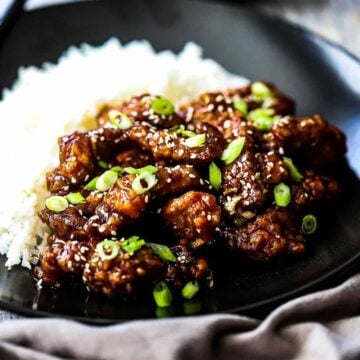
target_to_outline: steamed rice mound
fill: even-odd
[[[85,44],[78,48],[72,47],[61,56],[57,64],[46,63],[40,68],[31,67],[19,69],[18,79],[11,90],[4,90],[3,99],[0,103],[0,115],[4,128],[0,135],[0,155],[3,173],[0,179],[0,253],[7,256],[6,266],[10,267],[17,264],[30,268],[30,263],[36,263],[38,253],[45,244],[48,236],[46,227],[36,215],[42,207],[48,194],[45,181],[45,173],[58,164],[57,138],[75,130],[89,130],[93,124],[91,120],[101,103],[125,99],[146,92],[165,96],[178,105],[190,100],[207,91],[218,90],[244,85],[247,81],[243,78],[230,74],[214,61],[202,58],[202,49],[193,43],[188,43],[182,52],[177,55],[169,51],[156,53],[147,41],[135,41],[123,47],[117,39],[111,39],[101,46],[93,47]]]

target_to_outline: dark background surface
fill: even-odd
[[[289,26],[281,21],[235,7],[187,1],[176,2],[163,0],[134,1],[128,2],[108,1],[77,4],[46,9],[23,15],[0,49],[0,87],[10,86],[16,76],[17,68],[22,65],[39,65],[45,61],[55,61],[67,46],[84,42],[99,45],[111,36],[118,36],[124,43],[134,39],[147,38],[157,50],[170,48],[175,51],[181,50],[186,41],[194,41],[204,47],[205,55],[216,60],[232,72],[241,74],[250,79],[262,79],[272,81],[297,100],[299,114],[311,114],[319,112],[343,129],[347,134],[349,142],[349,161],[356,173],[360,174],[359,150],[360,138],[359,122],[360,118],[360,65],[355,59],[337,48],[306,32]],[[201,300],[202,312],[225,311],[266,311],[277,302],[309,289],[313,286],[325,286],[336,281],[356,264],[360,246],[359,236],[360,230],[360,195],[359,182],[356,175],[345,168],[342,172],[346,187],[344,200],[335,213],[327,214],[320,232],[305,257],[271,266],[249,264],[240,260],[232,267],[225,266],[216,281],[214,291],[203,295]],[[100,318],[112,320],[153,317],[155,312],[152,302],[139,304],[122,304],[93,297],[81,291],[38,291],[34,288],[30,273],[24,269],[14,269],[12,272],[0,272],[0,301],[3,307],[18,311],[39,313],[44,312],[65,316]],[[179,315],[183,313],[182,303],[174,307],[174,314]]]

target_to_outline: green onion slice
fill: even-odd
[[[240,98],[233,100],[233,105],[234,107],[245,115],[247,115],[248,111],[248,106],[246,102],[242,99]]]
[[[108,170],[109,166],[106,162],[100,160],[99,162],[98,160],[98,166],[106,170],[107,168]]]
[[[135,252],[142,248],[145,244],[145,240],[140,238],[139,236],[132,236],[127,239],[121,242],[121,248],[125,251],[130,255],[132,256]]]
[[[292,159],[287,157],[283,157],[283,160],[287,166],[290,173],[290,176],[293,181],[298,183],[299,182],[303,179],[303,175],[299,172],[297,168],[293,163]]]
[[[118,177],[118,173],[115,171],[111,170],[107,170],[101,175],[99,177],[96,182],[96,189],[103,192],[108,190],[113,186],[116,181]]]
[[[127,167],[123,169],[123,171],[129,174],[135,174],[139,175],[142,173],[148,173],[152,174],[157,172],[158,168],[152,165],[148,165],[142,168],[139,168]]]
[[[222,162],[223,160],[227,166],[228,165],[235,161],[239,156],[244,146],[245,142],[245,137],[239,137],[228,144],[228,145],[223,152],[221,158]]]
[[[270,130],[274,124],[276,120],[271,116],[275,113],[273,109],[256,109],[252,111],[251,111],[248,116],[249,119],[254,122],[254,125],[258,130],[266,132]]]
[[[133,125],[133,123],[131,119],[125,114],[119,111],[115,110],[110,110],[108,114],[109,115],[109,119],[112,124],[113,125],[117,128],[121,130],[126,130],[132,127]]]
[[[185,140],[185,145],[190,148],[200,147],[206,143],[206,134],[204,133],[200,134],[197,134]]]
[[[109,169],[112,171],[116,171],[114,172],[120,173],[124,170],[123,169],[121,166],[114,166]]]
[[[174,262],[176,261],[176,257],[175,256],[168,246],[160,244],[152,243],[147,243],[147,246],[151,247],[155,254],[165,261],[170,261]]]
[[[251,93],[257,96],[261,99],[263,100],[274,97],[273,96],[273,93],[271,89],[264,83],[259,81],[255,82],[251,85]]]
[[[165,281],[160,281],[162,282],[158,282],[154,288],[153,292],[153,296],[157,306],[160,307],[169,307],[172,301],[172,295],[170,290],[168,286]]]
[[[93,191],[96,190],[96,185],[97,181],[99,178],[99,176],[98,176],[94,178],[87,183],[84,187],[85,190]]]
[[[192,137],[196,135],[196,133],[192,131],[185,129],[185,126],[181,124],[182,125],[177,125],[171,128],[170,131],[174,132],[181,135],[185,137]]]
[[[289,187],[284,183],[278,183],[274,188],[274,196],[276,205],[283,207],[284,207],[288,206],[291,200],[291,191]]]
[[[96,251],[99,255],[102,260],[111,260],[118,256],[120,250],[119,245],[115,242],[111,240],[104,240],[99,243],[98,243],[96,247]]]
[[[218,191],[222,182],[222,174],[220,168],[213,162],[211,162],[209,166],[209,180],[211,185]]]
[[[74,205],[76,205],[84,201],[85,199],[80,192],[75,192],[77,193],[70,193],[67,195],[66,196],[67,201],[71,204]]]
[[[301,231],[305,234],[309,235],[315,232],[317,227],[317,219],[314,215],[310,214],[308,214],[303,218],[301,227]]]
[[[175,108],[173,104],[168,99],[164,98],[155,98],[151,103],[151,107],[154,112],[159,115],[161,115],[168,116],[173,114],[175,110]]]
[[[55,212],[61,212],[68,208],[68,202],[66,198],[61,196],[52,196],[46,200],[45,204],[48,209]]]
[[[140,195],[146,192],[152,188],[157,184],[158,180],[155,175],[149,172],[142,172],[133,180],[132,185],[133,190],[139,195]]]
[[[182,292],[182,296],[186,299],[192,299],[199,291],[200,287],[198,282],[196,281],[190,281],[183,287]]]

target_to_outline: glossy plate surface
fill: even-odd
[[[213,291],[203,294],[198,303],[185,304],[185,313],[199,312],[234,311],[241,312],[260,309],[267,305],[271,305],[317,286],[324,286],[325,281],[339,281],[339,274],[357,263],[360,247],[360,190],[358,177],[360,173],[360,62],[341,49],[309,33],[278,20],[233,6],[194,1],[143,0],[121,1],[107,1],[78,3],[43,9],[24,14],[0,50],[0,88],[8,86],[15,80],[17,68],[22,65],[38,65],[45,61],[54,61],[70,45],[84,42],[99,45],[112,36],[120,38],[123,43],[136,39],[148,39],[157,50],[168,49],[179,51],[187,41],[194,41],[204,48],[206,56],[213,58],[232,72],[241,74],[250,79],[262,79],[272,81],[297,101],[298,115],[320,113],[345,131],[348,137],[348,158],[353,170],[340,169],[345,186],[344,200],[332,214],[324,214],[319,232],[304,257],[270,265],[246,263],[242,260],[236,260],[234,266],[225,265],[231,261],[224,261],[216,278]],[[78,289],[46,290],[36,290],[30,273],[27,269],[15,268],[9,272],[2,270],[0,274],[0,304],[3,308],[32,315],[46,315],[71,317],[93,322],[106,322],[155,317],[156,313],[151,298],[125,303],[92,296]],[[184,305],[178,302],[172,310],[172,315],[181,315],[184,311]],[[170,314],[157,313],[157,317]],[[0,265],[3,270],[4,258]]]

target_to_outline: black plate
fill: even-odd
[[[48,8],[24,14],[0,50],[0,87],[8,86],[14,81],[17,68],[22,65],[39,64],[45,61],[53,61],[70,45],[84,42],[99,45],[111,36],[117,36],[124,42],[136,39],[148,39],[157,50],[164,49],[180,50],[187,41],[195,41],[205,49],[205,54],[222,64],[230,71],[241,74],[251,79],[263,79],[274,81],[278,86],[297,100],[299,114],[320,113],[347,132],[349,149],[348,158],[353,170],[342,169],[341,173],[345,184],[344,202],[338,206],[337,211],[323,217],[321,231],[304,257],[271,265],[248,264],[240,260],[231,268],[225,266],[216,279],[213,291],[203,294],[200,303],[186,304],[186,312],[196,312],[201,304],[200,312],[229,311],[242,312],[281,301],[320,284],[354,265],[359,256],[360,244],[360,191],[358,178],[360,171],[360,62],[338,47],[302,30],[275,19],[236,7],[195,1],[142,0],[122,1],[110,1],[78,3]],[[3,308],[32,315],[51,315],[71,317],[94,322],[104,322],[155,317],[155,309],[150,299],[121,303],[89,295],[83,291],[72,289],[37,291],[32,281],[31,273],[25,269],[15,268],[10,272],[0,271],[0,303]],[[183,313],[183,304],[179,303],[172,309],[175,316]]]

